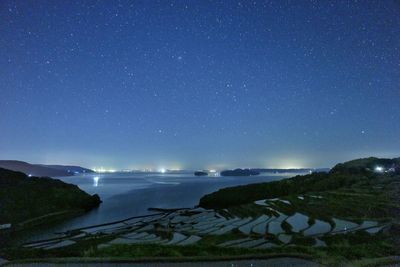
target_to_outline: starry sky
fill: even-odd
[[[125,168],[192,168],[265,167],[329,167],[338,162],[365,156],[400,157],[400,2],[393,0],[365,1],[158,1],[19,1],[1,0],[0,5],[0,159],[15,159],[38,163],[78,164],[86,167]]]

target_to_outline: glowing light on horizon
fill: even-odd
[[[93,168],[93,172],[94,171],[97,173],[114,173],[118,171],[114,169],[106,169],[102,167],[98,168]]]
[[[162,168],[158,171],[162,173],[166,173],[166,169],[164,168]]]
[[[265,168],[289,169],[297,169],[311,167],[306,165],[308,165],[308,164],[300,154],[299,156],[293,155],[289,156],[281,155],[277,155],[277,157],[275,158],[268,159],[266,160],[266,164],[263,164]]]

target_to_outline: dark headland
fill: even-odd
[[[80,189],[75,185],[65,183],[57,179],[46,177],[29,177],[23,173],[0,168],[0,225],[7,225],[13,231],[22,230],[63,218],[64,219],[81,214],[98,206],[101,202],[98,194],[90,195]]]
[[[31,164],[23,161],[13,160],[0,160],[0,168],[26,173],[28,175],[41,177],[42,176],[50,177],[59,176],[71,176],[78,173],[93,173],[93,170],[92,170],[78,166],[60,165]]]

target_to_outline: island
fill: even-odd
[[[202,171],[195,171],[194,174],[196,176],[208,176],[208,172]]]
[[[253,176],[258,175],[261,173],[255,170],[249,169],[242,169],[238,168],[238,169],[231,170],[227,170],[221,171],[220,175],[223,176]]]

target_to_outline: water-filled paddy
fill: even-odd
[[[287,219],[286,221],[292,226],[292,231],[295,232],[299,232],[304,229],[308,228],[309,225],[308,224],[309,217],[300,213],[297,213]]]
[[[277,216],[262,214],[255,217],[242,218],[233,216],[227,209],[221,213],[217,210],[207,210],[200,208],[194,209],[183,209],[170,212],[164,212],[134,219],[130,219],[112,224],[88,228],[65,233],[58,241],[42,242],[28,246],[37,248],[52,249],[71,245],[82,240],[89,239],[96,235],[111,235],[114,239],[100,244],[97,247],[102,248],[117,244],[145,244],[150,243],[159,244],[190,245],[199,242],[204,238],[214,236],[223,237],[222,241],[218,241],[212,245],[226,247],[249,248],[267,248],[275,246],[291,245],[295,237],[306,236],[313,239],[314,246],[322,247],[326,245],[323,239],[325,235],[336,234],[346,234],[353,231],[365,231],[371,234],[379,232],[383,226],[373,220],[365,221],[360,225],[350,221],[332,218],[335,225],[334,229],[348,229],[343,232],[331,231],[331,225],[319,219],[309,220],[308,216],[301,213],[296,213],[288,217],[281,211],[277,210]],[[232,239],[224,242],[224,238]],[[283,227],[284,223],[290,227]]]

